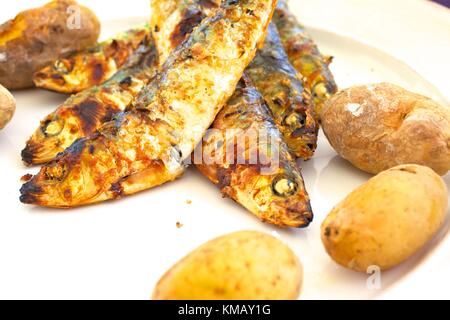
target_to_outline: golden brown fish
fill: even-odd
[[[160,73],[141,93],[134,106],[135,110],[121,114],[114,121],[107,123],[94,135],[77,141],[54,161],[45,167],[21,188],[21,201],[25,203],[54,207],[71,207],[89,204],[116,198],[142,191],[175,179],[183,173],[184,169],[183,161],[189,157],[223,106],[233,93],[245,69],[254,57],[258,46],[262,41],[276,5],[276,0],[227,0],[214,17],[204,20],[183,44],[167,60]]]
[[[230,197],[265,222],[284,227],[307,227],[313,218],[310,202],[301,174],[261,95],[250,83],[249,79],[245,75],[245,80],[241,80],[234,94],[218,115],[202,144],[197,148],[192,160],[203,174],[214,183],[219,185],[224,196]],[[214,12],[211,0],[206,5],[204,0],[172,0],[182,4],[173,10],[166,20],[158,22],[158,28],[162,34],[167,35],[164,39],[160,37],[155,41],[161,62],[169,55],[168,51],[180,44],[185,39],[179,34],[181,29],[185,38],[198,24],[198,18],[208,16]],[[295,69],[286,62],[278,62],[266,71],[258,72],[258,64],[253,69],[256,78],[262,74],[278,76],[273,85],[281,85],[279,79],[292,79],[299,82]],[[152,0],[152,11],[154,16],[164,16],[160,11],[169,0]],[[278,40],[278,50],[285,52]],[[267,61],[264,55],[261,59],[255,58],[256,61]],[[285,104],[295,105],[296,101],[289,101]],[[291,85],[285,84],[278,92]],[[285,95],[295,94],[293,89]],[[287,61],[286,53],[280,56]],[[176,39],[167,44],[166,39]],[[220,0],[216,0],[216,4],[220,6]],[[277,30],[272,25],[272,33]],[[250,140],[245,145],[245,138]],[[262,84],[267,80],[259,80]],[[298,82],[297,88],[302,88]],[[266,55],[269,48],[265,48]]]
[[[282,42],[293,65],[305,78],[305,86],[312,92],[314,99],[316,111],[316,115],[320,117],[320,113],[324,102],[334,94],[338,89],[333,76],[329,68],[332,59],[322,55],[313,40],[296,18],[289,10],[286,0],[279,0],[277,8],[274,15],[274,21],[281,36]]]
[[[245,76],[238,86],[233,96],[217,117],[200,150],[195,152],[193,157],[198,169],[209,179],[220,187],[223,195],[233,199],[265,222],[284,227],[306,227],[312,222],[313,216],[309,197],[305,188],[304,181],[295,161],[291,154],[260,93],[250,85],[249,81]]]
[[[123,111],[128,106],[157,71],[158,65],[158,55],[149,31],[138,48],[121,70],[114,75],[110,80],[97,87],[93,87],[71,97],[55,111],[46,117],[28,141],[25,148],[22,152],[22,159],[27,164],[39,164],[46,163],[54,159],[58,153],[62,152],[78,139],[94,133],[104,122],[109,121],[117,113]]]
[[[123,66],[145,38],[150,34],[150,26],[146,25],[141,27],[122,33],[113,38],[101,43],[96,46],[60,59],[36,73],[33,80],[36,86],[42,88],[62,93],[77,93],[85,90],[102,83],[109,79]]]
[[[307,160],[313,156],[317,146],[317,141],[319,126],[314,113],[314,105],[309,91],[304,88],[299,74],[291,64],[281,42],[278,32],[274,24],[270,24],[264,45],[259,51],[255,58],[246,71],[252,81],[265,100],[274,118],[275,122],[283,135],[288,146],[295,156]]]

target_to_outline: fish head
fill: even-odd
[[[63,113],[69,110],[61,110],[52,114],[42,121],[39,127],[27,142],[25,149],[22,152],[22,158],[25,163],[29,165],[46,163],[54,159],[56,155],[62,152],[76,140],[78,139],[80,130],[78,122],[73,118],[64,116]]]
[[[277,168],[270,173],[266,172],[262,172],[260,167],[256,166],[238,166],[219,173],[219,178],[220,184],[225,195],[230,197],[242,204],[250,211],[264,221],[278,226],[300,228],[306,227],[313,221],[313,214],[310,204],[310,200],[305,188],[303,180],[298,170],[294,168],[289,164],[282,164]]]
[[[51,65],[45,67],[34,74],[33,80],[36,86],[50,90],[70,93],[66,75],[70,74],[73,70],[76,62],[72,59],[61,59],[56,61]]]
[[[293,171],[280,168],[277,173],[260,177],[255,185],[254,200],[264,214],[264,220],[283,226],[299,228],[300,227],[306,227],[313,221],[313,216],[309,198],[306,192],[303,180],[298,172]]]
[[[114,163],[109,157],[108,150],[104,147],[99,147],[91,141],[86,139],[79,139],[63,153],[59,155],[56,159],[43,167],[38,174],[33,177],[29,182],[25,183],[21,189],[21,202],[28,204],[60,208],[68,208],[73,206],[73,204],[81,205],[90,203],[101,195],[103,188],[106,184],[100,182],[109,168],[107,164],[109,162],[112,168]]]

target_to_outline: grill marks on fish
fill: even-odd
[[[48,116],[41,126],[28,141],[26,147],[22,153],[22,158],[26,164],[38,164],[50,161],[60,152],[71,145],[75,140],[93,133],[106,121],[110,120],[115,114],[124,110],[145,85],[155,75],[158,65],[158,58],[152,37],[148,35],[142,42],[140,46],[128,60],[123,69],[119,71],[109,80],[100,86],[91,88],[71,97],[53,113]],[[51,135],[46,132],[49,125],[52,130]]]
[[[78,117],[82,128],[84,132],[90,133],[94,131],[98,126],[101,122],[102,115],[104,110],[103,111],[104,106],[100,105],[97,101],[93,100],[87,100],[73,107],[73,111],[74,115]]]
[[[95,62],[95,63],[92,64],[92,77],[93,83],[98,84],[103,80],[105,75],[105,71],[104,66],[100,63]]]
[[[199,25],[200,23],[206,16],[201,9],[188,7],[183,13],[182,16],[183,17],[176,27],[170,38],[173,45],[173,47],[177,47],[181,42],[185,40],[187,35],[191,33],[195,27]],[[212,2],[207,2],[210,3]]]
[[[312,93],[315,105],[316,116],[320,117],[323,105],[326,100],[336,93],[338,89],[333,76],[329,68],[332,58],[323,56],[314,42],[303,26],[299,23],[297,19],[289,10],[286,0],[279,0],[277,8],[275,12],[273,20],[277,27],[281,35],[281,39],[291,62],[295,68],[304,78],[305,87]]]
[[[261,93],[269,107],[274,118],[275,122],[282,133],[287,144],[295,156],[302,158],[306,160],[312,157],[316,149],[319,126],[315,116],[313,102],[310,92],[304,88],[300,77],[298,73],[290,63],[281,41],[275,25],[271,24],[269,27],[266,39],[264,45],[246,71],[252,80],[256,87]]]

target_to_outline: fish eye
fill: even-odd
[[[331,97],[330,91],[327,87],[327,86],[324,82],[320,82],[314,86],[313,90],[312,90],[315,97],[317,97],[321,99],[327,99]]]
[[[46,137],[56,136],[56,135],[60,134],[64,127],[64,122],[59,119],[55,119],[53,120],[49,120],[45,121],[41,127],[41,130]]]
[[[287,126],[294,127],[299,126],[297,125],[304,126],[306,123],[306,115],[297,113],[298,112],[293,112],[285,117],[283,121],[283,124]]]
[[[53,67],[55,71],[63,74],[67,74],[72,71],[72,64],[67,60],[59,60],[55,62]]]
[[[274,180],[272,184],[272,189],[275,194],[276,195],[282,197],[288,197],[293,195],[297,192],[298,186],[297,182],[293,179],[285,175],[278,175]]]

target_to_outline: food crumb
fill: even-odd
[[[178,229],[182,228],[184,225],[182,223],[178,222],[177,221],[176,225]]]
[[[191,203],[192,205],[192,200],[186,200],[186,204],[190,205]]]
[[[25,175],[20,179],[22,183],[23,182],[24,183],[29,181],[31,180],[33,176],[31,174],[27,174]]]

